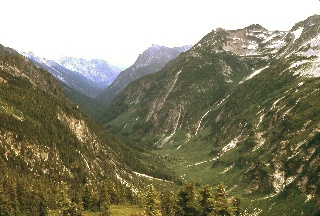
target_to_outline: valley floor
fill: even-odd
[[[116,216],[140,216],[144,215],[144,209],[140,208],[136,206],[126,205],[112,205],[111,208],[111,214],[109,215]],[[82,214],[84,216],[98,216],[102,213],[98,212],[93,212],[86,211],[82,212]],[[60,215],[58,211],[54,210],[56,211],[49,211],[49,216],[56,216]]]

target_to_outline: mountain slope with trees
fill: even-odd
[[[124,91],[113,100],[105,115],[105,127],[116,133],[140,143],[155,148],[157,153],[168,159],[168,166],[173,168],[181,177],[201,183],[217,183],[223,180],[233,193],[244,195],[247,214],[294,214],[315,215],[319,213],[320,206],[319,187],[319,110],[319,100],[318,96],[320,71],[319,64],[320,42],[320,15],[315,15],[298,23],[289,31],[269,31],[259,25],[252,25],[243,29],[233,30],[216,29],[209,33],[188,51],[169,63],[159,72],[149,75],[130,83]]]
[[[47,215],[49,210],[59,209],[63,215],[76,215],[83,210],[96,211],[107,211],[110,204],[135,203],[139,200],[138,192],[143,191],[144,179],[134,178],[137,174],[132,171],[151,175],[168,180],[177,179],[173,172],[161,166],[161,161],[156,159],[150,154],[134,144],[127,144],[96,124],[81,111],[65,94],[58,83],[50,73],[40,68],[14,50],[0,45],[0,52],[0,189],[0,215]]]

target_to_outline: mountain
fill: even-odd
[[[125,89],[125,88],[130,82],[142,77],[146,75],[154,73],[160,70],[171,60],[177,57],[181,53],[187,51],[191,46],[186,46],[180,47],[170,48],[163,46],[153,45],[139,55],[136,61],[133,65],[121,72],[115,80],[100,94],[96,98],[96,99],[105,103],[105,104],[109,104],[112,100],[114,98]]]
[[[34,53],[31,52],[27,53],[22,53],[22,55],[29,59],[31,61],[39,67],[49,72],[58,80],[70,87],[81,93],[92,97],[99,93],[101,90],[96,86],[95,82],[92,81],[88,79],[84,76],[76,72],[69,70],[52,60],[50,60],[37,56]]]
[[[107,190],[110,197],[109,202],[114,204],[127,202],[132,203],[136,201],[138,192],[146,184],[142,178],[135,178],[143,173],[170,180],[174,179],[172,172],[166,172],[166,168],[162,168],[160,161],[154,163],[154,157],[149,156],[148,152],[141,153],[136,150],[141,149],[133,144],[127,144],[96,124],[81,111],[66,95],[54,77],[48,72],[37,66],[14,50],[0,45],[0,183],[0,215],[47,215],[49,209],[80,211],[82,208],[93,211],[100,210],[102,196],[100,190]]]
[[[114,81],[114,80],[118,75],[120,73],[121,69],[117,67],[110,64],[104,60],[98,59],[86,60],[81,58],[65,57],[65,56],[56,61],[58,62],[57,63],[63,66],[69,70],[73,71],[80,74],[88,79],[92,82],[101,90],[99,93]]]
[[[57,169],[54,177],[60,179],[80,181],[82,177],[86,181],[100,177],[110,172],[116,174],[116,170],[121,168],[119,157],[109,146],[111,142],[120,142],[105,131],[104,138],[100,134],[102,131],[97,130],[95,124],[82,114],[77,107],[66,96],[54,78],[47,72],[30,63],[29,61],[10,48],[7,48],[0,45],[1,61],[1,105],[0,109],[1,119],[1,162],[5,164],[18,172],[30,173],[41,176],[49,175]],[[115,162],[111,166],[111,160]],[[19,166],[12,166],[17,163]]]
[[[319,114],[320,58],[320,15],[315,15],[294,25],[290,31],[270,31],[257,24],[236,30],[215,29],[204,37],[189,50],[170,62],[160,71],[131,82],[122,93],[113,100],[105,115],[104,124],[109,130],[141,144],[154,147],[157,153],[168,159],[167,166],[173,168],[182,178],[196,181],[202,184],[216,184],[222,181],[230,188],[229,193],[242,196],[246,214],[275,215],[318,215],[320,211],[319,183],[320,163],[319,153],[320,149],[319,129],[320,121]]]

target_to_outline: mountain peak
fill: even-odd
[[[257,30],[262,31],[268,31],[268,30],[259,24],[253,24],[251,25],[250,25],[244,28],[246,30],[248,30],[259,31]]]
[[[311,16],[304,20],[297,23],[292,27],[291,31],[293,31],[297,30],[297,29],[302,27],[305,28],[311,27],[315,25],[319,25],[320,21],[320,15],[316,15],[316,14],[312,16]]]
[[[136,68],[143,67],[144,67],[151,64],[152,62],[156,62],[163,61],[160,59],[173,59],[173,56],[176,56],[176,52],[180,53],[185,51],[189,49],[192,46],[187,46],[170,48],[165,46],[155,45],[157,44],[152,44],[152,46],[147,49],[141,54],[140,53],[136,61],[133,66]]]
[[[91,81],[97,84],[99,88],[103,89],[107,87],[117,76],[120,72],[121,70],[115,66],[112,65],[106,61],[102,59],[95,59],[87,60],[83,58],[78,58],[63,56],[56,62],[71,71],[73,71],[82,75],[87,78]]]
[[[139,78],[146,75],[154,73],[160,70],[171,60],[177,57],[182,52],[188,50],[191,46],[185,45],[187,46],[180,47],[170,48],[154,44],[146,50],[141,54],[138,57],[135,63],[131,66],[125,70],[123,70],[110,86],[108,86],[106,90],[96,97],[97,99],[102,101],[108,103],[117,95],[124,90],[124,89],[130,82]]]

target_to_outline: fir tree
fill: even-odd
[[[226,186],[223,184],[225,183],[220,183],[219,185],[214,188],[216,192],[215,196],[214,197],[214,211],[216,215],[226,216],[230,215],[230,210],[227,197]]]
[[[200,198],[200,200],[201,212],[203,216],[207,216],[212,214],[214,209],[213,202],[213,195],[209,186],[210,185],[206,185],[201,188],[199,192]]]
[[[157,191],[153,186],[154,185],[149,185],[147,189],[146,197],[145,206],[146,215],[149,216],[157,216],[161,215],[159,207],[160,207],[159,195]]]
[[[100,206],[101,216],[109,216],[110,214],[110,196],[108,192],[108,187],[106,182],[103,182],[102,185],[100,193]]]
[[[64,182],[62,182],[59,186],[59,202],[61,209],[61,215],[64,216],[78,216],[79,214],[78,208],[76,204],[73,202],[71,200],[68,193],[69,193],[69,189],[68,185]]]
[[[175,210],[176,215],[183,216],[190,216],[199,215],[199,203],[197,202],[196,195],[196,190],[194,182],[186,182],[180,190],[178,191],[177,196]]]
[[[238,197],[234,197],[232,201],[233,207],[232,206],[233,212],[233,213],[235,216],[239,216],[242,215],[241,206],[241,199]]]
[[[168,191],[168,190],[161,193],[161,212],[163,216],[170,216],[174,214],[174,193],[172,191]]]

